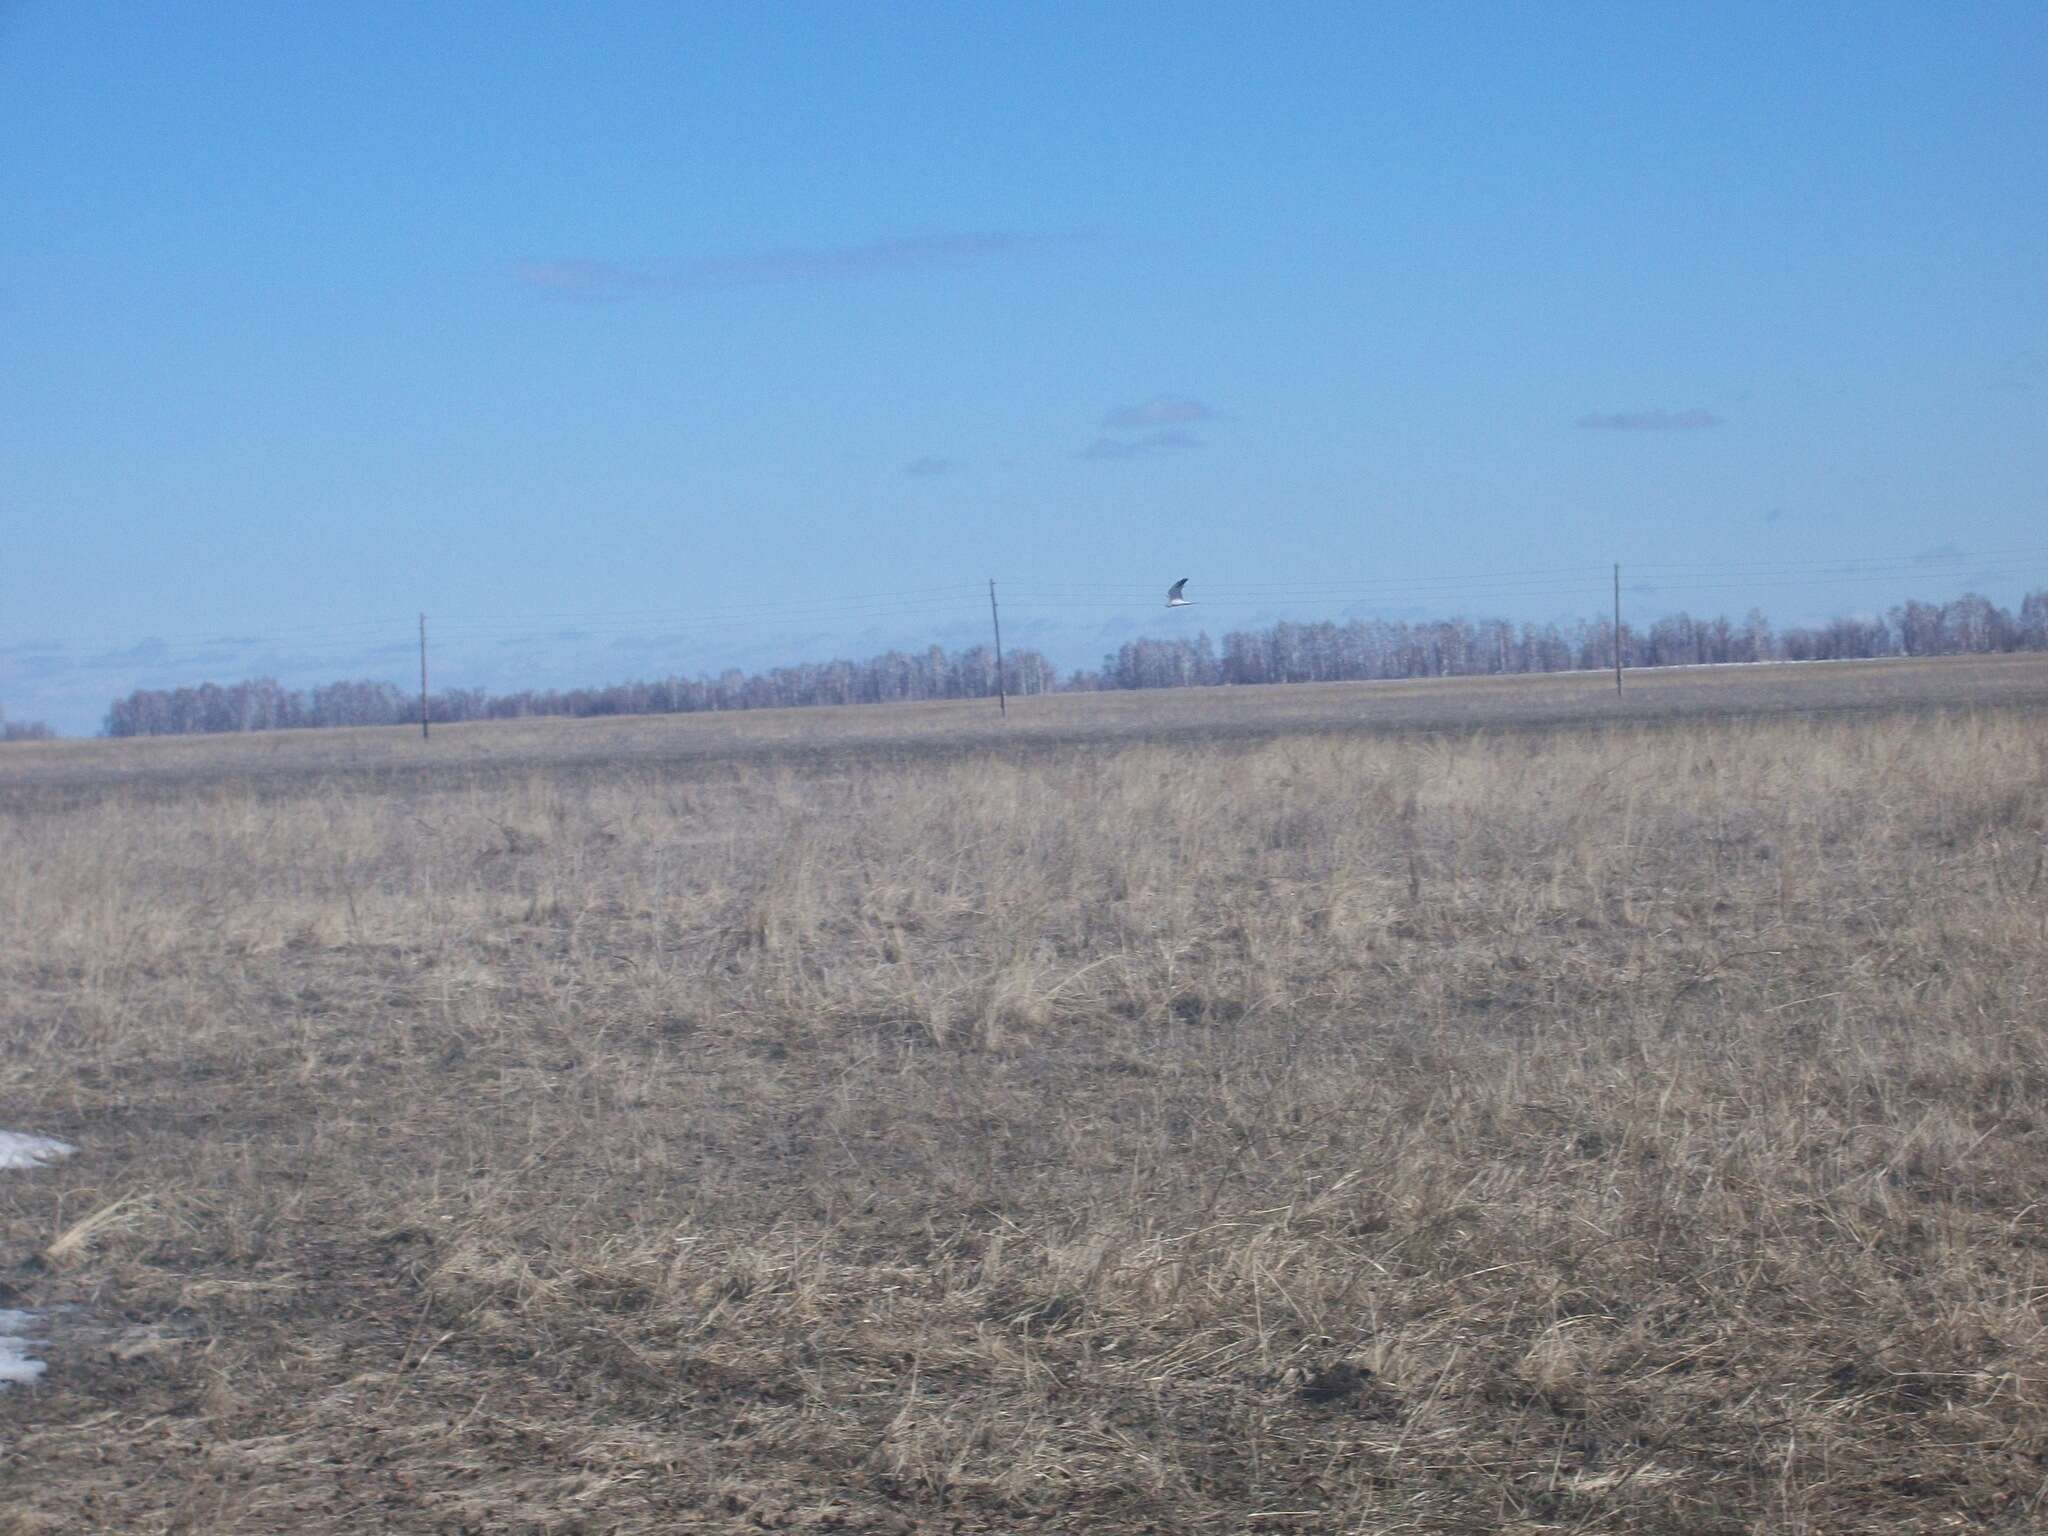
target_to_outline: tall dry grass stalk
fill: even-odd
[[[0,1255],[53,1255],[0,1269],[0,1302],[172,1325],[186,1343],[135,1362],[58,1348],[45,1387],[0,1398],[16,1506],[75,1529],[240,1531],[988,1528],[1791,1532],[2047,1521],[2048,1041],[2048,739],[2036,715],[1988,712],[1438,736],[1079,745],[1029,755],[856,753],[805,761],[625,758],[387,781],[359,774],[127,784],[0,802],[0,1123],[80,1143],[72,1163],[0,1183]]]

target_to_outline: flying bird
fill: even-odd
[[[1166,606],[1170,608],[1192,605],[1192,600],[1186,599],[1182,594],[1188,582],[1189,578],[1180,578],[1168,589]]]

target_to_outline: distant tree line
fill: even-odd
[[[1597,669],[1614,665],[1616,629],[1610,620],[1539,624],[1457,618],[1413,623],[1393,620],[1275,624],[1260,630],[1227,633],[1219,651],[1206,634],[1190,639],[1138,639],[1105,656],[1099,672],[1072,677],[1069,687],[1129,688],[1491,675]],[[1629,667],[1939,655],[2048,649],[2048,589],[2028,593],[2016,614],[1972,593],[1943,604],[1909,600],[1880,617],[1841,617],[1821,626],[1777,629],[1755,608],[1739,624],[1724,617],[1701,619],[1681,611],[1644,627],[1622,624],[1622,662]]]
[[[54,739],[56,733],[46,724],[41,722],[9,721],[5,719],[4,711],[0,711],[0,743],[32,741],[44,741]]]
[[[429,720],[434,723],[547,716],[581,717],[722,711],[829,704],[878,703],[995,696],[996,672],[993,650],[982,645],[951,653],[934,646],[915,654],[893,650],[864,662],[842,660],[777,667],[757,674],[731,668],[716,676],[680,677],[560,690],[530,690],[492,695],[481,689],[450,689],[429,695]],[[110,707],[103,733],[116,737],[408,723],[419,719],[419,694],[388,682],[357,680],[293,691],[266,677],[228,685],[210,683],[169,689],[138,689]],[[1060,686],[1055,668],[1038,652],[1027,648],[1004,656],[1005,685],[1012,695],[1046,694]]]
[[[1543,624],[1461,619],[1415,622],[1373,619],[1276,625],[1225,634],[1220,648],[1209,638],[1137,639],[1104,657],[1099,671],[1076,671],[1063,680],[1042,654],[1028,649],[1005,654],[1006,687],[1014,695],[1114,689],[1512,674],[1596,669],[1613,666],[1616,636],[1611,620]],[[429,697],[429,719],[436,723],[546,716],[633,715],[990,697],[997,691],[994,655],[985,645],[950,653],[935,645],[921,652],[890,651],[861,663],[847,660],[562,690],[532,690],[492,695],[481,689],[449,689]],[[1822,660],[2048,650],[2048,588],[2027,594],[2015,614],[1974,593],[1946,603],[1904,602],[1882,616],[1837,618],[1822,626],[1776,629],[1754,608],[1740,623],[1679,612],[1641,628],[1624,623],[1619,636],[1623,664],[1635,668],[1713,663]],[[260,677],[235,684],[137,690],[110,707],[103,731],[114,737],[407,723],[418,719],[418,695],[389,682],[358,680],[294,690]]]

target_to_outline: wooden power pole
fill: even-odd
[[[423,741],[429,738],[428,671],[426,637],[426,615],[422,611],[419,621],[420,649],[420,722]]]
[[[1618,697],[1622,691],[1622,673],[1623,669],[1620,591],[1620,567],[1618,563],[1614,565],[1614,623],[1613,627],[1615,680]]]
[[[999,614],[996,600],[995,583],[992,577],[989,582],[989,591],[994,632],[996,667],[1000,713],[1005,719],[1007,714],[1005,673],[1001,640]]]

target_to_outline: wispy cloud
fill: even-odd
[[[4,666],[0,666],[0,682],[13,677],[40,681],[71,670],[75,664],[71,655],[64,648],[44,649],[21,647],[0,655],[0,661],[4,661]]]
[[[86,657],[80,665],[93,670],[110,670],[163,665],[172,659],[171,649],[165,641],[151,636],[125,648],[105,651]]]
[[[1200,439],[1178,430],[1157,431],[1135,439],[1098,438],[1075,454],[1078,459],[1097,461],[1125,461],[1159,454],[1199,448],[1203,445]]]
[[[1586,414],[1577,419],[1575,425],[1580,429],[1618,431],[1684,431],[1709,429],[1725,425],[1725,418],[1703,407],[1696,407],[1680,411],[1638,410]]]
[[[925,478],[945,475],[962,467],[956,461],[942,457],[928,455],[915,458],[902,466],[902,472],[910,477]]]
[[[894,238],[856,246],[787,249],[706,259],[673,270],[644,270],[578,257],[522,264],[514,272],[520,282],[550,298],[584,302],[611,302],[657,300],[725,289],[844,280],[890,274],[962,271],[1046,246],[1063,237],[990,232],[945,236]]]
[[[1111,410],[1102,418],[1101,427],[1106,430],[1122,431],[1175,426],[1214,419],[1215,412],[1203,402],[1189,398],[1162,394],[1140,404],[1121,406]]]

